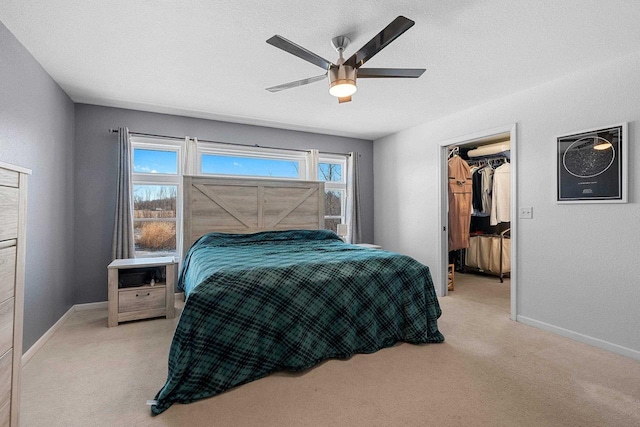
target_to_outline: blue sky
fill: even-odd
[[[247,175],[286,178],[298,178],[297,162],[284,160],[237,157],[214,155],[202,155],[202,171],[208,173],[235,175]],[[164,173],[177,174],[177,152],[139,149],[134,149],[134,172],[147,173]]]
[[[271,159],[266,159],[212,155],[202,155],[202,171],[206,173],[228,174],[235,175],[246,175],[272,177],[287,178],[298,178],[298,172],[297,167],[299,162]]]
[[[149,150],[139,149],[135,148],[134,151],[134,168],[133,172],[148,173],[164,173],[177,174],[177,153],[170,151]]]

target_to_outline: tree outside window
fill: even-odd
[[[158,256],[164,254],[175,254],[177,247],[176,235],[177,201],[177,185],[134,185],[133,197],[134,213],[134,237],[136,256]]]
[[[318,179],[325,182],[325,197],[324,201],[325,209],[325,228],[337,232],[337,225],[341,223],[345,223],[346,183],[344,176],[346,162],[344,158],[334,160],[321,157],[318,167]]]

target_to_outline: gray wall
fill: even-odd
[[[375,164],[375,222],[376,242],[387,248],[412,255],[432,268],[433,277],[439,282],[444,265],[438,265],[439,236],[439,142],[517,122],[517,207],[533,207],[533,219],[511,219],[517,222],[517,313],[519,321],[626,355],[640,360],[640,318],[638,311],[640,288],[635,268],[640,247],[640,189],[638,185],[640,101],[640,52],[609,63],[594,63],[595,67],[485,104],[469,110],[406,130],[374,142]],[[561,205],[556,203],[556,136],[577,131],[607,126],[628,121],[628,158],[629,204],[583,204]],[[398,209],[388,209],[389,201]]]
[[[340,152],[356,151],[360,153],[360,174],[363,232],[364,241],[373,242],[373,146],[371,141],[356,139],[207,120],[82,104],[76,104],[75,109],[76,132],[75,137],[75,212],[76,304],[107,300],[106,267],[111,260],[111,243],[114,218],[117,159],[117,137],[107,129],[125,126],[132,131],[182,137],[186,135],[200,139],[288,148],[316,148],[321,151]]]
[[[0,21],[0,160],[32,169],[33,173],[29,181],[24,326],[24,349],[26,350],[38,339],[75,303],[73,284],[75,280],[73,273],[74,236],[73,217],[73,171],[74,105],[68,97]]]

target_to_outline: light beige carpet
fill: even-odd
[[[278,373],[215,397],[187,405],[175,405],[159,416],[151,417],[145,401],[153,398],[165,381],[169,346],[176,320],[159,319],[122,324],[115,328],[106,328],[107,310],[77,311],[25,367],[23,377],[22,426],[640,426],[640,363],[636,361],[535,329],[509,320],[509,283],[500,284],[497,278],[456,274],[456,290],[441,300],[443,315],[439,323],[447,342],[420,346],[403,344],[368,355],[357,355],[348,360],[330,360],[300,374]]]

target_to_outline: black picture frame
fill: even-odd
[[[557,136],[557,203],[627,203],[627,130],[626,123]]]

